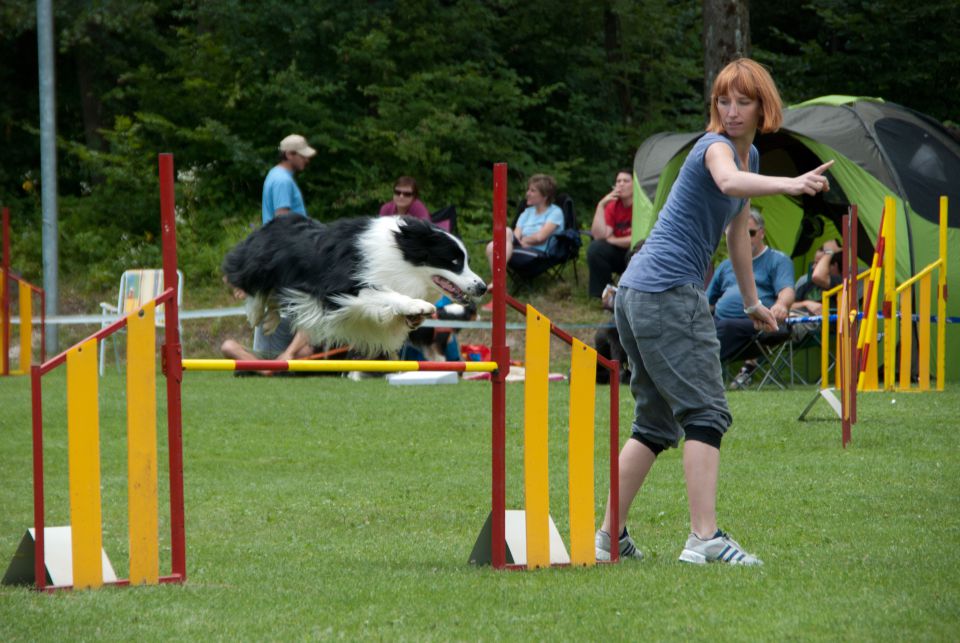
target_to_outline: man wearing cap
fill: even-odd
[[[303,171],[316,153],[303,136],[292,134],[283,139],[279,146],[279,161],[266,176],[263,187],[262,204],[262,224],[266,225],[277,216],[291,213],[306,217],[307,213],[301,192],[294,179],[294,174]],[[287,360],[307,357],[313,353],[308,334],[303,331],[294,331],[288,319],[282,316],[279,326],[269,336],[263,332],[262,323],[254,328],[253,353],[233,339],[226,339],[221,346],[221,353],[228,358],[238,360],[272,359]],[[243,299],[246,295],[242,291],[235,291],[235,296]],[[267,371],[261,374],[272,374]]]
[[[263,187],[262,206],[262,224],[265,225],[279,215],[291,213],[307,216],[303,198],[294,178],[295,173],[303,172],[316,152],[315,148],[310,147],[302,135],[292,134],[283,139],[279,146],[279,161],[266,176]]]

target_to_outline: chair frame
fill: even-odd
[[[163,269],[127,269],[121,276],[116,305],[100,301],[101,317],[101,328],[105,328],[118,319],[136,310],[145,303],[159,296],[164,290]],[[99,375],[103,376],[105,371],[107,340],[100,340]],[[178,309],[181,309],[184,277],[182,271],[178,269],[177,302]],[[116,332],[109,338],[113,346],[117,368],[121,370],[119,355],[116,344]],[[162,328],[166,323],[161,306],[156,312],[156,328]],[[156,285],[151,292],[140,287],[147,277]],[[131,281],[136,276],[136,285]]]

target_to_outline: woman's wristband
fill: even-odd
[[[758,302],[750,306],[744,308],[743,311],[745,315],[749,316],[756,312],[762,304],[759,300]]]

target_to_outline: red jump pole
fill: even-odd
[[[492,473],[491,562],[494,569],[503,569],[506,565],[505,519],[505,430],[506,378],[509,371],[509,350],[506,344],[506,220],[507,198],[507,164],[497,162],[494,166],[493,187],[493,272],[492,359],[500,366],[492,375]]]
[[[41,369],[40,365],[32,365],[31,370],[32,437],[33,457],[34,512],[35,545],[34,552],[34,562],[35,588],[42,591],[46,586],[45,547],[44,490],[43,455],[42,410]]]
[[[186,580],[182,434],[181,393],[182,369],[182,350],[179,334],[177,295],[178,284],[175,215],[174,167],[172,154],[163,153],[159,155],[160,201],[164,289],[174,291],[165,304],[165,343],[161,350],[164,373],[166,377],[171,531],[171,572],[182,580]]]
[[[0,259],[0,266],[3,282],[0,286],[2,293],[2,301],[0,301],[0,319],[2,319],[2,342],[3,350],[0,359],[0,375],[9,375],[10,325],[10,305],[9,286],[10,252],[9,227],[9,208],[3,206],[2,211],[2,259]]]

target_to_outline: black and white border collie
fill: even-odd
[[[266,334],[275,330],[281,314],[291,320],[294,329],[307,331],[315,345],[333,346],[348,345],[362,355],[394,354],[401,347],[408,334],[436,310],[432,303],[442,292],[457,302],[467,303],[487,292],[486,283],[469,269],[466,248],[458,238],[425,221],[408,216],[342,219],[326,224],[296,215],[282,215],[255,231],[226,254],[222,267],[228,283],[248,294],[246,305],[248,319],[252,325],[263,323]]]

